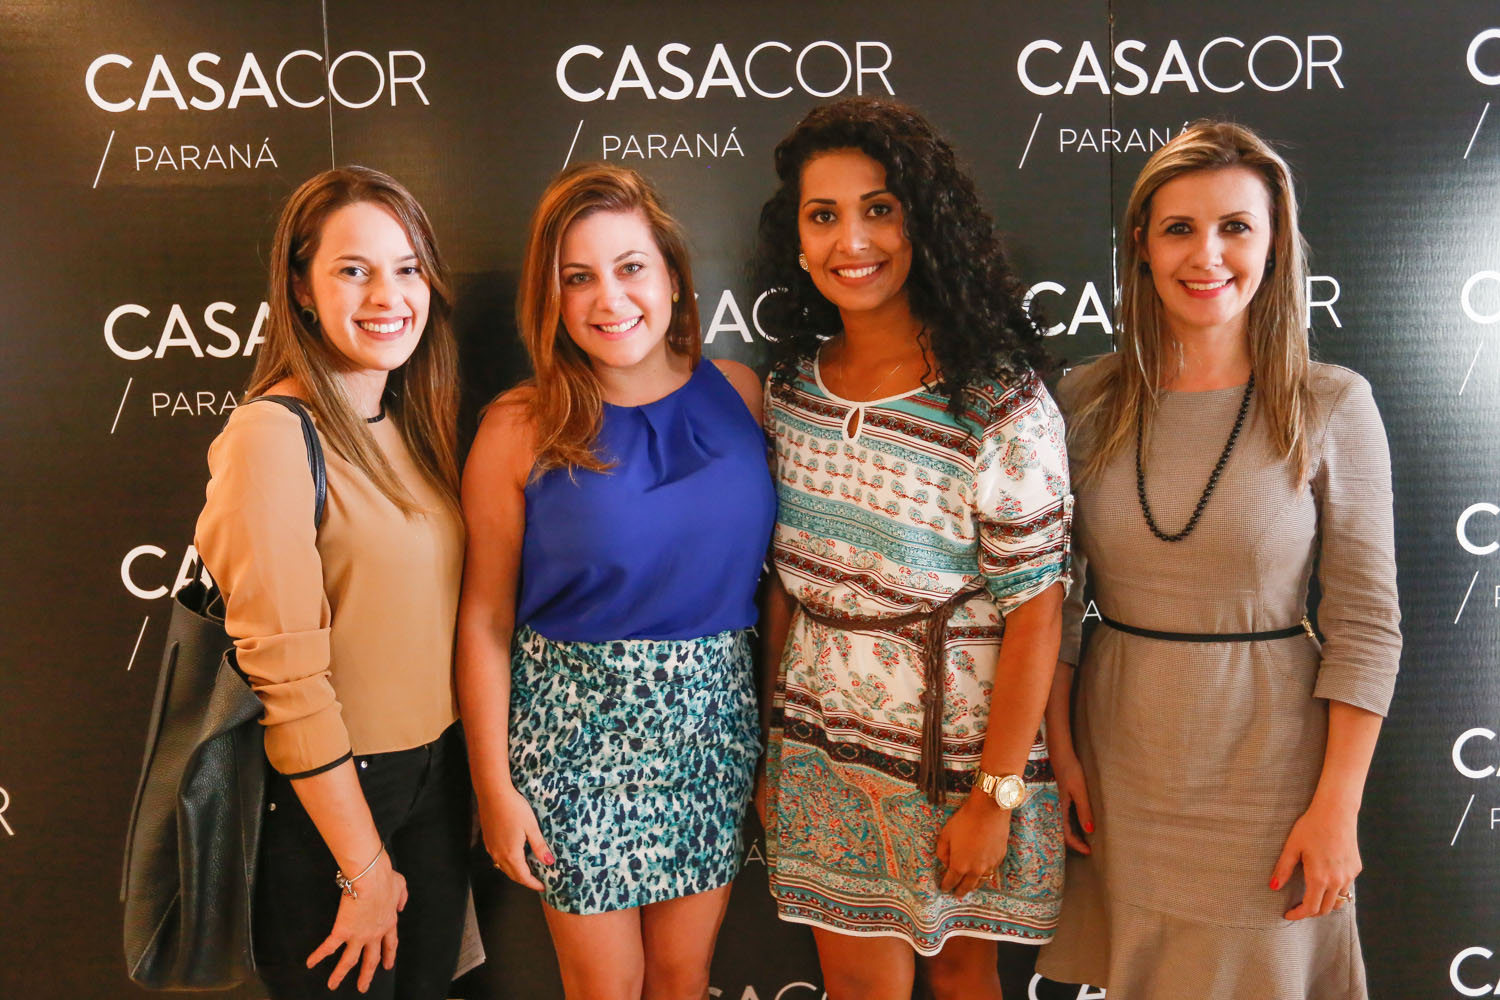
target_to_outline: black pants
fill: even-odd
[[[338,866],[286,778],[273,772],[269,777],[254,909],[255,950],[259,971],[274,1000],[321,1000],[362,997],[368,1000],[440,1000],[448,997],[460,946],[468,889],[468,853],[471,825],[471,791],[461,727],[456,723],[437,740],[420,748],[356,757],[354,762],[363,792],[395,869],[406,878],[409,898],[398,919],[398,951],[394,970],[377,969],[368,994],[358,994],[359,964],[350,970],[336,991],[325,985],[343,949],[308,970],[305,960],[331,931],[342,894],[333,879]]]

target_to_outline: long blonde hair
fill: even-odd
[[[1260,415],[1267,421],[1273,445],[1291,467],[1298,483],[1306,476],[1308,461],[1306,426],[1311,406],[1306,288],[1306,247],[1298,227],[1294,186],[1288,164],[1260,136],[1246,126],[1224,121],[1198,120],[1152,155],[1134,184],[1123,220],[1120,244],[1120,286],[1114,354],[1099,363],[1105,367],[1098,386],[1073,413],[1069,442],[1088,458],[1076,478],[1084,483],[1096,476],[1118,455],[1134,445],[1138,419],[1147,441],[1161,392],[1180,359],[1166,330],[1163,308],[1142,253],[1154,194],[1166,183],[1187,173],[1242,167],[1252,170],[1265,182],[1270,198],[1273,232],[1267,272],[1247,311],[1249,349]]]
[[[456,455],[458,386],[456,347],[451,327],[452,305],[451,281],[425,212],[406,188],[388,175],[366,167],[352,166],[325,171],[307,180],[292,193],[282,211],[272,244],[265,343],[260,347],[246,396],[258,396],[283,379],[294,379],[301,388],[323,436],[339,454],[366,475],[382,494],[409,516],[422,511],[391,466],[347,396],[340,374],[348,363],[315,322],[308,322],[297,307],[296,284],[306,282],[309,265],[318,248],[324,223],[336,210],[354,203],[372,203],[387,209],[402,226],[431,289],[428,322],[410,358],[388,378],[383,405],[395,422],[418,469],[456,510],[459,478]]]
[[[551,182],[543,194],[532,219],[517,298],[517,323],[535,374],[523,384],[527,390],[508,399],[527,407],[535,431],[536,449],[535,472],[557,467],[603,471],[610,465],[594,451],[603,413],[601,388],[587,356],[572,340],[561,321],[560,249],[569,225],[596,212],[639,212],[645,220],[672,276],[676,278],[678,295],[666,335],[667,346],[696,366],[700,358],[699,321],[685,231],[665,209],[651,184],[633,170],[605,163],[584,163],[564,171]]]

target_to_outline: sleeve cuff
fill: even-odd
[[[1319,675],[1313,694],[1318,698],[1346,703],[1384,717],[1388,714],[1393,692],[1393,677],[1388,683],[1383,677],[1379,679],[1341,674],[1331,674],[1326,672]]]
[[[309,778],[330,770],[353,758],[352,750],[326,764],[306,770],[294,773],[284,773],[284,777],[293,780]]]
[[[265,731],[265,751],[272,768],[284,775],[300,776],[336,765],[353,752],[342,718],[340,708],[336,702],[315,714],[277,724],[267,725]]]
[[[1060,581],[1066,593],[1071,581],[1066,558],[1036,568],[1026,574],[1020,587],[1003,593],[997,593],[996,578],[986,577],[985,582],[1002,615],[1005,616]],[[1014,588],[1016,580],[1014,576],[1005,578],[1004,582]]]

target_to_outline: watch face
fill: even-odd
[[[1013,775],[1008,775],[1001,779],[995,791],[995,799],[1002,808],[1012,809],[1018,806],[1026,799],[1026,788],[1024,782],[1020,777]]]

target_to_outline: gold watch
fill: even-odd
[[[1015,774],[999,776],[988,773],[981,769],[977,769],[977,783],[981,792],[993,799],[1000,808],[1007,810],[1013,810],[1025,802],[1028,797],[1028,789],[1022,777]]]

